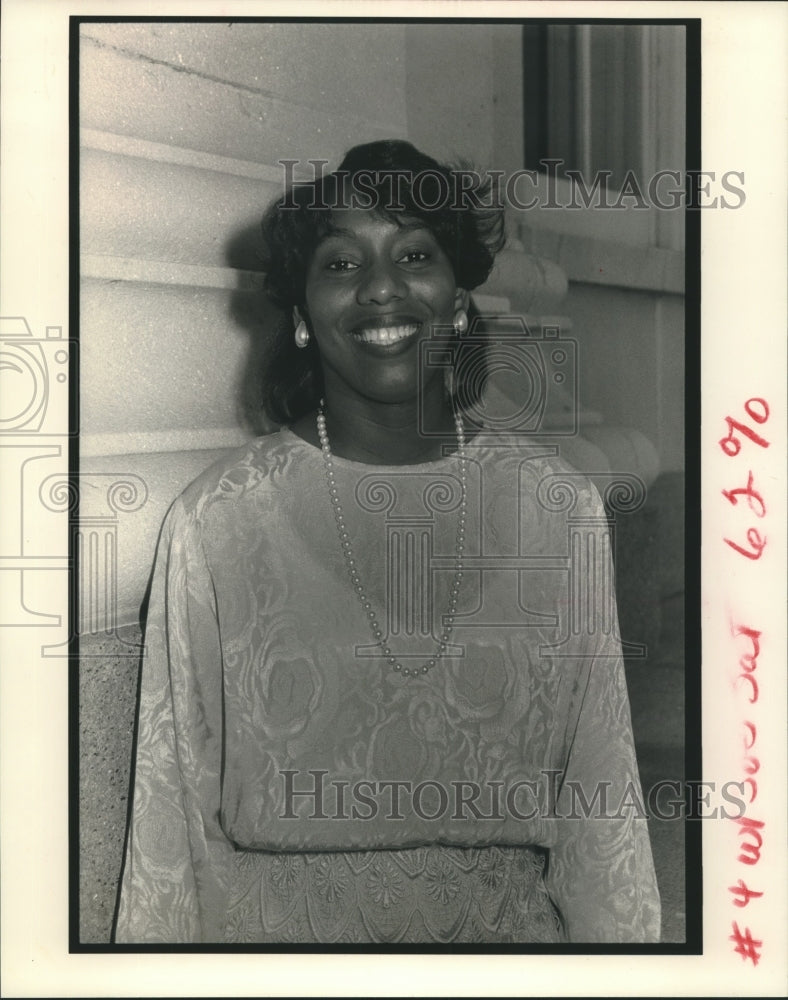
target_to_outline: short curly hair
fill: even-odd
[[[311,182],[296,184],[269,206],[262,220],[264,252],[265,291],[272,302],[287,312],[274,334],[262,386],[262,403],[269,417],[279,424],[289,424],[316,407],[324,389],[320,356],[313,338],[304,350],[294,346],[292,309],[305,306],[307,271],[316,248],[333,229],[332,209],[349,204],[371,209],[396,223],[417,219],[430,229],[451,264],[457,286],[470,292],[485,281],[504,242],[503,209],[496,202],[491,180],[464,164],[441,164],[404,140],[382,140],[355,146],[347,152],[337,170]]]

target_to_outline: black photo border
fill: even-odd
[[[686,942],[649,944],[448,944],[369,945],[115,944],[80,942],[79,687],[79,640],[76,627],[79,566],[75,540],[79,514],[78,506],[69,514],[69,680],[68,709],[69,753],[69,952],[74,954],[143,953],[471,954],[703,955],[702,823],[697,815],[685,817]],[[298,17],[138,16],[78,14],[69,17],[69,320],[71,336],[78,346],[80,334],[80,266],[79,31],[82,23],[228,23],[464,24],[671,25],[686,27],[686,174],[701,170],[701,18],[568,18]],[[685,784],[702,780],[701,655],[701,280],[701,211],[685,206],[685,487],[684,506],[685,528],[685,685],[684,744]],[[69,477],[74,489],[79,472],[79,350],[71,352],[69,378]]]

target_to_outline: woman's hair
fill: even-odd
[[[403,140],[382,140],[352,147],[336,171],[307,183],[297,183],[267,209],[263,221],[265,288],[269,298],[286,313],[274,334],[262,386],[263,405],[270,418],[280,424],[290,423],[316,407],[324,389],[320,357],[314,338],[301,350],[294,344],[293,307],[305,308],[307,271],[316,247],[335,229],[331,210],[341,207],[368,208],[397,223],[419,219],[432,233],[451,264],[457,286],[470,291],[485,281],[504,242],[503,209],[497,204],[491,181],[465,165],[443,165]],[[475,364],[475,389],[458,387],[455,393],[467,404],[475,401],[484,383]],[[476,317],[472,306],[468,314],[471,325]]]

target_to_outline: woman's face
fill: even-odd
[[[365,209],[341,209],[332,213],[336,229],[316,247],[306,275],[306,308],[309,326],[320,351],[327,391],[338,379],[344,392],[348,389],[368,400],[390,403],[414,399],[419,391],[420,342],[430,337],[436,327],[451,328],[457,308],[467,308],[468,294],[456,287],[452,266],[431,231],[417,220],[399,225]],[[438,366],[428,366],[423,373],[422,392],[442,390],[443,370]]]

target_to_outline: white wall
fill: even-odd
[[[117,515],[116,610],[95,609],[82,628],[95,631],[109,614],[120,625],[136,620],[160,522],[174,495],[225,448],[266,427],[243,410],[249,392],[249,361],[259,353],[264,324],[255,284],[255,239],[262,209],[281,187],[280,157],[336,161],[350,145],[376,138],[406,135],[441,154],[450,143],[454,152],[493,154],[492,29],[409,27],[398,25],[245,24],[83,24],[80,69],[82,254],[81,341],[82,516],[95,534],[106,511],[106,495],[91,485],[90,475],[138,477],[148,494],[144,505]],[[548,308],[565,289],[561,273],[513,251],[503,257],[486,291],[501,295],[515,288],[527,307]],[[454,53],[451,61],[436,61],[436,45]],[[93,588],[93,605],[102,582],[82,581]],[[486,137],[480,146],[479,129],[483,123]]]
[[[151,24],[83,24],[80,66],[82,256],[81,341],[82,517],[90,523],[107,514],[104,495],[91,483],[91,474],[140,477],[148,498],[141,508],[118,515],[117,608],[110,614],[119,626],[136,620],[161,518],[174,495],[227,447],[244,440],[252,430],[239,405],[247,363],[260,332],[249,321],[256,231],[264,206],[282,187],[279,157],[336,159],[351,143],[406,133],[404,29],[399,27],[263,24]],[[92,631],[95,619],[82,624]]]

